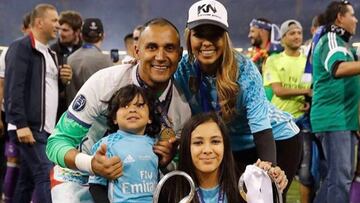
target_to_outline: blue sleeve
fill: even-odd
[[[271,125],[270,123],[268,105],[264,89],[262,85],[262,81],[261,76],[258,70],[253,62],[248,59],[244,59],[242,63],[240,63],[241,68],[240,69],[240,85],[243,97],[243,101],[247,112],[247,117],[251,132],[254,133],[267,129],[271,129]]]

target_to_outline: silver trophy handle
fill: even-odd
[[[196,188],[195,189],[195,184],[191,177],[186,173],[182,171],[175,170],[168,173],[162,178],[160,180],[155,189],[153,196],[153,203],[158,203],[159,196],[162,188],[164,184],[167,180],[169,178],[176,175],[184,176],[186,178],[190,185],[190,193],[179,202],[180,203],[190,203],[192,200],[195,194]]]
[[[245,189],[244,188],[245,183],[244,180],[244,172],[239,179],[238,186],[239,191],[242,198],[247,202]],[[270,177],[271,181],[274,183],[275,183],[278,200],[278,203],[283,203],[282,193],[278,185],[279,184],[276,184],[274,179],[270,176],[267,173],[264,169],[263,172]]]

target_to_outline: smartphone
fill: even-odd
[[[115,63],[119,61],[119,50],[117,49],[111,49],[110,52],[110,56],[114,64]]]
[[[67,59],[68,55],[67,54],[63,54],[62,57],[59,58],[59,66],[63,66],[61,65],[67,64]]]

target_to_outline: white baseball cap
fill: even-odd
[[[228,18],[227,11],[223,4],[217,1],[213,0],[202,0],[195,3],[189,8],[187,26],[190,30],[200,25],[206,24],[210,24],[218,26],[222,28],[227,31],[229,26],[228,27],[228,23],[227,18]]]

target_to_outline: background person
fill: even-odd
[[[66,84],[71,78],[72,73],[70,66],[64,65],[59,69],[56,62],[56,54],[50,51],[48,44],[49,41],[56,38],[58,27],[58,15],[55,7],[49,4],[39,4],[33,10],[31,16],[31,33],[15,41],[10,45],[5,58],[6,67],[5,74],[5,111],[10,139],[17,143],[21,158],[19,176],[13,202],[30,202],[33,190],[38,202],[51,202],[49,173],[52,166],[45,153],[45,148],[49,134],[53,131],[55,124],[59,90],[59,84]]]
[[[325,31],[315,47],[313,54],[313,93],[311,113],[311,123],[313,131],[321,143],[324,158],[321,162],[320,169],[320,173],[322,181],[319,189],[315,197],[314,203],[337,202],[349,202],[349,191],[354,175],[354,167],[356,138],[355,131],[359,131],[358,108],[359,110],[360,88],[360,63],[357,59],[356,53],[349,43],[351,36],[355,34],[357,22],[358,22],[352,5],[347,1],[332,1],[327,7],[324,13],[319,16],[320,25],[324,25]]]

